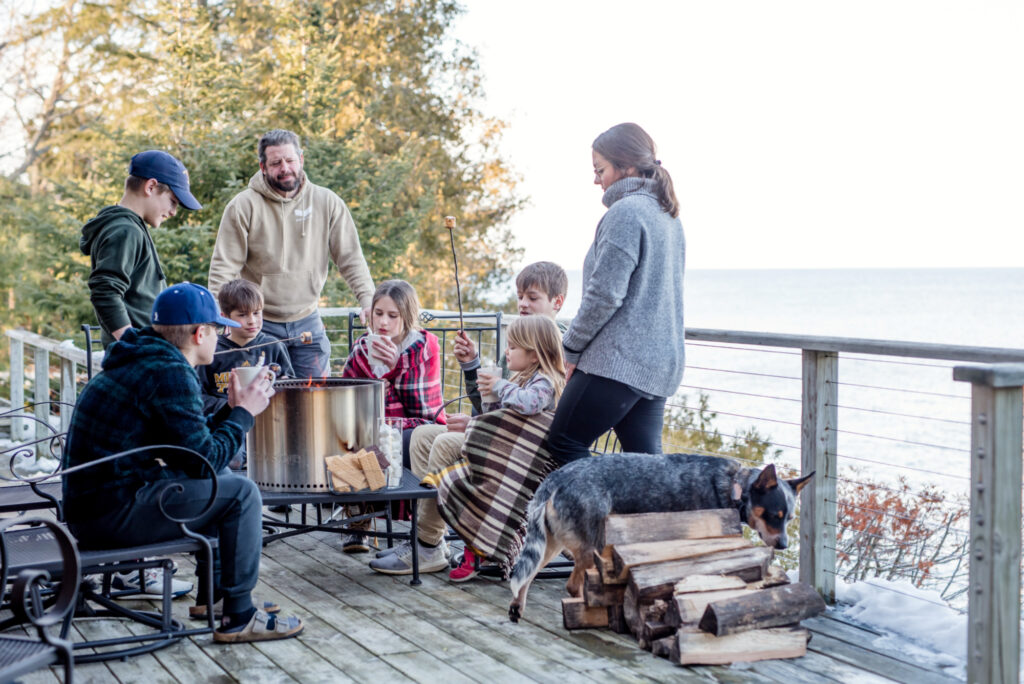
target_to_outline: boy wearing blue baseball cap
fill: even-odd
[[[117,205],[106,207],[83,226],[80,244],[82,252],[91,258],[90,290],[92,303],[102,330],[102,340],[105,348],[129,327],[141,328],[147,324],[156,296],[166,285],[165,277],[147,224],[155,228],[174,215],[179,205],[191,210],[202,209],[201,205],[190,192],[188,172],[180,161],[168,153],[158,150],[149,150],[135,155],[130,162],[123,196]]]
[[[274,391],[269,376],[243,387],[233,372],[229,382],[227,405],[213,417],[205,417],[196,366],[212,362],[220,327],[238,328],[239,324],[220,315],[218,304],[207,288],[187,282],[168,287],[156,297],[149,327],[125,330],[103,357],[103,371],[95,376],[79,397],[68,432],[64,467],[91,462],[109,455],[148,445],[175,445],[192,449],[206,458],[217,474],[217,495],[211,508],[191,529],[219,539],[220,572],[215,574],[214,597],[223,615],[223,624],[214,634],[215,641],[232,643],[287,638],[301,633],[303,624],[296,617],[281,618],[277,605],[262,603],[256,609],[250,594],[257,581],[262,544],[261,497],[254,482],[227,469],[258,414],[265,410]],[[166,503],[208,501],[213,483],[206,473],[193,473],[155,465],[151,457],[94,466],[64,478],[64,510],[67,523],[82,548],[103,548],[141,545],[179,538],[181,529],[160,512],[160,496],[170,479],[181,485],[181,493],[172,495]]]

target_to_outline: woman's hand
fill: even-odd
[[[370,356],[387,365],[389,369],[394,369],[397,363],[399,356],[399,348],[386,336],[379,336],[373,340],[370,350]]]
[[[568,382],[574,371],[576,367],[576,364],[567,362],[565,365],[566,372],[565,377],[566,382]]]
[[[477,355],[474,343],[466,334],[463,330],[459,330],[454,339],[454,353],[458,361],[465,363],[473,360]]]

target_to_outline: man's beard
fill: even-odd
[[[301,177],[296,175],[283,181],[279,181],[275,178],[265,173],[265,179],[268,185],[275,190],[284,193],[289,193],[296,190],[301,185]]]

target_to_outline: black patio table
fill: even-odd
[[[339,505],[381,502],[408,501],[411,509],[411,533],[394,532],[390,505],[385,506],[386,533],[366,532],[368,536],[385,537],[390,548],[395,539],[408,540],[413,536],[417,527],[417,502],[421,499],[437,499],[437,490],[420,485],[419,477],[405,469],[399,487],[341,493],[295,489],[291,491],[260,491],[263,506],[303,505],[300,522],[290,522],[288,513],[283,521],[265,514],[264,521],[265,528],[285,528],[286,531],[268,531],[263,538],[264,545],[279,539],[315,531],[327,531],[337,533],[345,533],[349,531],[344,525],[371,517],[367,514],[323,521],[320,514],[320,505]],[[410,584],[421,585],[419,574],[419,561],[417,545],[412,543],[413,576]],[[316,506],[316,523],[307,522],[306,504]]]

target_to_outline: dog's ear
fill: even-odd
[[[774,464],[770,464],[762,470],[751,487],[759,491],[766,491],[772,488],[777,487],[778,483]]]
[[[786,481],[795,493],[799,493],[808,483],[815,473],[813,470],[811,473],[803,477],[796,479],[791,479]]]

